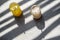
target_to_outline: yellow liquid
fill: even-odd
[[[12,10],[13,15],[17,17],[21,16],[22,12],[22,11],[17,3],[13,2],[14,3],[11,3],[9,7],[10,9],[11,12]]]

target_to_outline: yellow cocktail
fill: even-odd
[[[13,15],[17,17],[21,16],[22,12],[22,11],[17,3],[13,2],[14,3],[11,3],[9,7],[10,9],[11,12],[12,10]]]

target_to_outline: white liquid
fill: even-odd
[[[31,12],[32,14],[35,19],[39,19],[41,16],[41,12],[40,7],[39,7],[35,5],[33,7],[32,5]]]

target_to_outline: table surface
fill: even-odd
[[[60,1],[58,0],[2,0],[0,3],[0,40],[60,40],[60,24],[59,26],[60,22]],[[19,4],[21,9],[22,9],[23,13],[24,14],[20,17],[18,17],[18,18],[13,16],[9,9],[9,8],[10,3],[14,2],[15,2]],[[40,6],[41,10],[42,17],[38,20],[33,19],[33,17],[30,12],[30,9],[32,5],[36,5]]]

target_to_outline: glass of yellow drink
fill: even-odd
[[[21,16],[22,12],[22,11],[17,3],[14,2],[10,4],[9,8],[11,12],[12,12],[14,16],[18,17]]]

